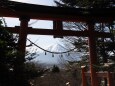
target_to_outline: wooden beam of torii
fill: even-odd
[[[7,3],[1,2],[0,3],[0,16],[5,17],[12,17],[19,18],[21,22],[20,25],[20,27],[6,27],[6,29],[10,30],[10,31],[15,33],[19,33],[19,51],[24,54],[25,54],[26,41],[27,35],[28,34],[48,35],[65,36],[81,36],[88,37],[89,39],[89,47],[90,57],[89,55],[90,60],[91,84],[91,86],[97,86],[97,79],[95,75],[96,72],[94,68],[93,67],[94,64],[96,64],[96,60],[97,58],[96,53],[96,49],[95,38],[98,37],[109,37],[112,35],[108,33],[96,32],[94,29],[94,24],[98,22],[107,22],[107,23],[111,22],[115,20],[115,8],[104,8],[100,9],[96,8],[87,9],[77,8],[69,8],[55,7],[45,6],[29,4],[22,3],[9,1]],[[29,19],[37,19],[46,20],[59,21],[63,21],[80,22],[86,22],[88,26],[88,30],[86,31],[75,31],[57,30],[53,30],[47,29],[49,30],[43,29],[33,29],[28,27],[28,23]],[[23,58],[21,59],[24,59],[24,55]]]
[[[93,21],[98,22],[110,22],[114,20],[115,20],[115,8],[93,8],[89,9],[77,8],[56,7],[47,6],[37,5],[22,3],[17,2],[9,1],[5,3],[5,2],[0,1],[0,16],[9,17],[14,17],[19,18],[21,16],[27,16],[31,18],[29,19],[35,19],[50,20],[54,20],[69,21],[82,22],[80,21],[85,22],[90,19],[93,19]]]
[[[91,34],[90,31],[86,30],[87,31],[77,31],[67,30],[63,30],[59,33],[58,34],[55,30],[51,29],[36,28],[35,28],[29,27],[28,28],[26,31],[27,31],[27,34],[36,35],[51,35],[64,36],[77,36],[81,37],[79,36],[86,37],[87,37]],[[104,32],[100,32],[96,31],[92,33],[94,36],[94,33],[96,37],[100,37],[109,38],[113,35],[112,34],[107,32],[106,33]],[[18,26],[14,27],[4,27],[4,28],[13,33],[15,33],[19,34],[20,30],[20,27]]]

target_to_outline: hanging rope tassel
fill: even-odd
[[[55,52],[49,51],[45,49],[44,49],[33,42],[29,39],[27,38],[28,41],[33,45],[44,51],[45,51],[45,55],[47,55],[47,51],[48,53],[52,53],[52,57],[54,57],[54,54],[61,54],[61,55],[59,56],[63,57],[63,55],[62,54],[67,53],[68,53],[69,56],[71,54],[68,52],[74,51],[76,48],[71,49],[67,51],[61,52]]]
[[[54,54],[52,52],[52,57],[54,57]]]
[[[63,57],[63,54],[61,54],[61,57]]]
[[[68,56],[70,56],[70,53],[68,53]]]
[[[47,55],[46,51],[45,54],[46,55]]]

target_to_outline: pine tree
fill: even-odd
[[[27,64],[25,60],[25,63],[22,64],[22,62],[20,63],[21,62],[16,59],[22,56],[21,55],[18,50],[18,40],[17,36],[15,36],[11,33],[5,29],[4,30],[4,26],[2,22],[4,21],[0,20],[0,86],[27,86],[29,85],[28,80],[32,79],[34,77],[41,76],[41,74],[39,74],[37,69],[35,66],[33,71],[33,67],[32,69],[31,65],[32,67],[31,63],[29,63],[28,59],[31,58],[33,58],[35,54],[33,56],[33,52],[32,55],[31,55],[30,51],[29,54],[26,58],[28,62]],[[24,66],[20,68],[20,65]],[[18,69],[20,71],[15,71]]]
[[[2,22],[0,19],[0,85],[3,86],[11,85],[12,83],[12,86],[13,86],[14,82],[12,82],[14,78],[14,67],[15,65],[14,64],[16,59],[17,51],[17,45],[16,41],[17,43],[17,38],[14,38],[13,34],[10,33],[4,29],[3,28]]]
[[[91,1],[87,0],[63,0],[57,1],[55,0],[55,4],[56,2],[57,6],[66,7],[78,7],[89,8],[93,8],[91,7],[96,8],[103,8],[110,7],[114,7],[115,3],[115,1],[113,0],[89,0]]]

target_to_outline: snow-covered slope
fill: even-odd
[[[69,60],[78,60],[81,55],[81,54],[74,51],[67,53],[59,54],[51,53],[43,51],[38,53],[40,54],[37,56],[38,57],[34,59],[34,61],[38,61],[42,63],[53,64],[59,64],[61,60],[62,62],[62,59]],[[57,44],[53,45],[51,45],[46,48],[47,51],[54,52],[65,52],[69,50],[67,49],[66,48],[64,45]]]

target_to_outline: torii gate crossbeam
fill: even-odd
[[[29,19],[33,19],[50,20],[54,20],[69,21],[82,22],[80,21],[85,22],[90,19],[93,19],[93,21],[98,22],[110,22],[114,20],[115,20],[115,8],[93,8],[89,9],[77,8],[69,8],[57,7],[45,6],[39,5],[29,4],[16,2],[12,1],[8,1],[7,3],[1,3],[0,1],[0,16],[9,17],[14,17],[19,18],[21,16],[27,16],[31,18]]]
[[[111,21],[115,20],[115,8],[111,8],[97,9],[92,8],[90,9],[72,8],[65,8],[55,7],[45,6],[29,4],[21,3],[17,2],[7,1],[11,4],[4,3],[0,3],[0,16],[7,17],[13,17],[20,18],[21,23],[20,26],[20,27],[11,28],[13,27],[9,27],[5,28],[8,29],[12,32],[17,33],[19,33],[19,51],[24,54],[25,52],[26,42],[27,34],[50,35],[67,36],[82,36],[87,37],[89,38],[89,42],[90,60],[91,84],[91,86],[97,86],[96,81],[97,83],[97,80],[95,76],[95,72],[96,72],[93,67],[94,64],[96,64],[96,50],[95,41],[95,37],[109,37],[112,35],[108,33],[103,33],[95,32],[94,29],[94,24],[98,22],[113,22]],[[57,21],[64,21],[81,22],[86,22],[88,25],[88,31],[80,31],[82,32],[76,31],[71,31],[61,30],[58,34],[56,31],[52,30],[48,29],[50,30],[43,29],[45,30],[40,29],[36,30],[31,28],[28,28],[28,23],[29,19],[37,19]],[[22,59],[24,59],[23,57]],[[16,29],[17,28],[19,29]]]

